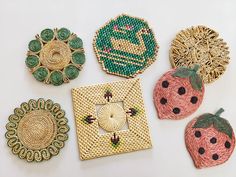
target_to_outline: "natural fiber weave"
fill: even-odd
[[[195,164],[196,168],[204,168],[219,165],[227,161],[230,157],[234,149],[235,145],[235,136],[233,130],[228,121],[220,117],[220,113],[224,110],[220,110],[215,115],[208,113],[203,115],[193,120],[187,125],[185,133],[185,138],[186,146]]]
[[[182,77],[184,78],[174,76],[174,74],[179,70],[177,69],[172,69],[164,74],[158,81],[156,84],[153,94],[154,102],[157,110],[158,116],[161,119],[170,119],[177,120],[185,118],[193,113],[198,109],[202,102],[204,94],[204,85],[201,86],[203,87],[199,90],[193,88],[190,81],[190,77]]]
[[[36,80],[49,84],[52,84],[56,86],[60,85],[78,77],[79,73],[80,72],[85,61],[84,51],[83,46],[82,40],[74,34],[69,31],[69,30],[65,28],[55,29],[54,30],[48,29],[43,30],[40,35],[36,35],[36,39],[29,42],[29,50],[27,54],[27,57],[25,61],[28,68],[29,68]]]
[[[90,159],[105,156],[127,152],[135,151],[143,149],[151,148],[151,142],[146,117],[139,79],[131,79],[112,83],[103,84],[92,86],[83,87],[72,90],[73,102],[76,124],[80,155],[81,160]],[[103,105],[116,104],[119,102],[123,102],[123,109],[126,114],[126,118],[128,123],[128,130],[122,130],[121,126],[116,130],[112,132],[107,132],[104,134],[99,133],[99,117],[96,109],[96,105]],[[107,111],[109,112],[109,108]]]
[[[112,104],[107,104],[102,107],[99,111],[98,114],[98,122],[101,127],[105,130],[110,132],[114,131],[119,130],[123,127],[126,122],[126,114],[123,108],[119,105],[115,103],[110,103]]]
[[[54,103],[50,100],[39,99],[37,100],[31,100],[27,103],[22,103],[20,107],[15,109],[13,114],[9,116],[9,122],[6,126],[7,131],[5,135],[7,139],[8,146],[12,149],[13,154],[18,155],[20,159],[25,159],[29,162],[35,161],[38,162],[45,160],[49,160],[53,156],[57,155],[59,153],[60,149],[64,147],[64,143],[68,138],[67,132],[70,130],[67,124],[67,119],[63,116],[65,116],[65,112],[61,109],[59,104]]]
[[[157,53],[159,48],[155,38],[153,32],[150,28],[147,22],[142,19],[136,17],[132,17],[128,15],[121,15],[113,19],[108,22],[96,32],[93,45],[97,57],[102,66],[103,70],[110,74],[117,75],[123,77],[129,78],[134,77],[138,74],[141,73],[156,60]]]
[[[207,27],[203,26],[192,27],[184,30],[177,34],[175,39],[172,42],[170,52],[170,60],[173,67],[177,67],[182,66],[192,67],[196,64],[200,65],[199,73],[203,79],[204,83],[209,83],[214,81],[220,77],[224,72],[226,70],[226,66],[229,62],[229,52],[227,44],[222,40],[224,39],[219,38],[219,34],[213,30]]]

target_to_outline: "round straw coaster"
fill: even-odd
[[[7,145],[11,148],[12,152],[20,158],[25,159],[29,162],[35,161],[38,162],[45,160],[49,160],[53,156],[57,155],[59,153],[60,149],[64,147],[64,143],[68,138],[67,132],[70,130],[67,124],[67,119],[63,116],[65,116],[65,112],[61,109],[59,104],[54,103],[50,100],[39,99],[37,100],[31,100],[27,103],[25,102],[21,104],[20,108],[16,108],[13,114],[9,116],[9,121],[6,126],[7,131],[5,135],[7,139]]]
[[[192,67],[196,64],[200,65],[199,73],[205,83],[210,83],[214,81],[220,77],[226,70],[226,66],[229,62],[229,52],[227,44],[219,37],[218,33],[211,29],[207,27],[203,26],[192,27],[184,30],[177,34],[175,38],[172,42],[170,52],[170,61],[173,67],[178,67],[183,66]]]
[[[158,117],[161,119],[171,119],[176,120],[184,118],[192,114],[198,109],[202,102],[204,94],[204,85],[200,77],[197,73],[198,66],[196,65],[193,69],[189,68],[182,67],[175,69],[169,71],[162,76],[158,81],[155,87],[153,95],[156,108],[158,113]]]
[[[134,77],[138,74],[141,73],[156,60],[156,58],[158,51],[158,45],[155,39],[153,31],[150,28],[147,22],[142,19],[125,15],[121,15],[116,18],[111,20],[96,32],[96,34],[93,45],[97,57],[102,66],[103,70],[110,74],[116,75],[128,78]]]
[[[227,161],[230,157],[234,149],[235,145],[235,136],[232,128],[228,121],[221,117],[220,118],[220,114],[224,111],[222,108],[214,114],[208,113],[204,114],[193,120],[187,125],[185,133],[185,138],[186,146],[195,164],[196,168],[202,168],[214,166],[221,164]]]
[[[25,62],[28,68],[29,68],[36,80],[57,86],[61,85],[61,84],[69,82],[69,80],[75,79],[78,76],[83,64],[85,63],[85,57],[83,47],[83,43],[81,39],[64,27],[60,29],[45,29],[39,34],[41,35],[36,35],[36,39],[32,40],[28,46],[29,50]]]

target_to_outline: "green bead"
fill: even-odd
[[[78,64],[83,65],[85,62],[85,57],[84,53],[74,52],[72,55],[72,61],[76,64]]]
[[[72,65],[70,65],[65,68],[65,73],[67,77],[71,80],[76,78],[76,76],[77,78],[79,74],[79,70],[76,66]]]
[[[69,41],[69,44],[72,49],[78,49],[83,47],[83,43],[81,39],[78,37],[75,38]]]
[[[39,52],[41,49],[41,44],[39,40],[34,40],[30,41],[30,42],[28,46],[29,50],[33,52]]]
[[[43,40],[47,42],[52,40],[54,36],[54,34],[53,30],[49,29],[44,29],[41,33],[40,35]]]
[[[63,75],[62,74],[60,71],[55,71],[51,73],[50,79],[52,84],[56,86],[58,86],[64,83],[63,79]]]
[[[35,79],[41,82],[45,80],[48,74],[48,70],[46,68],[42,67],[39,68],[35,71],[33,73],[33,77],[34,75]]]
[[[39,63],[39,58],[37,56],[31,55],[27,57],[25,61],[26,64],[28,68],[32,68],[36,67]]]
[[[71,33],[70,32],[69,30],[65,28],[62,28],[58,30],[57,35],[59,40],[65,40],[69,38]]]

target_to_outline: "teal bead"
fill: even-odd
[[[52,40],[54,36],[54,34],[53,30],[49,29],[44,29],[41,33],[40,35],[43,41],[47,42]]]
[[[30,41],[30,42],[28,46],[29,50],[33,52],[39,52],[40,51],[42,47],[40,41],[38,40],[34,40]]]
[[[72,61],[76,64],[78,64],[83,65],[85,62],[85,57],[84,53],[76,52],[75,51],[72,55]]]
[[[65,73],[67,77],[71,80],[76,78],[76,76],[77,78],[79,74],[79,70],[76,66],[72,65],[70,65],[65,68]]]
[[[43,67],[38,68],[35,72],[34,70],[33,75],[35,78],[35,79],[41,82],[45,80],[48,75],[49,74],[47,69]]]
[[[64,83],[63,78],[63,74],[59,71],[53,71],[50,76],[50,80],[53,85],[58,86]]]
[[[31,55],[27,57],[25,61],[26,64],[28,68],[32,68],[36,67],[39,63],[39,58],[37,56]]]
[[[58,39],[61,40],[66,40],[70,37],[71,33],[68,29],[64,28],[62,28],[58,30],[57,35]]]
[[[78,37],[75,38],[69,41],[69,44],[72,49],[78,49],[83,47],[83,43],[81,39]]]

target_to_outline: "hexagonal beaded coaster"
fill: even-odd
[[[154,36],[153,32],[150,28],[147,22],[142,19],[125,15],[121,15],[116,18],[111,20],[104,26],[97,31],[93,44],[96,55],[103,68],[107,73],[124,77],[129,78],[134,77],[138,74],[141,73],[156,60],[157,53],[159,48]]]
[[[57,86],[67,82],[78,77],[79,73],[82,68],[82,66],[85,62],[85,58],[82,40],[74,34],[69,31],[69,30],[65,28],[58,29],[45,29],[39,34],[41,35],[36,35],[36,39],[32,40],[28,45],[29,49],[25,63],[32,73],[36,80]]]
[[[151,148],[151,142],[146,117],[139,79],[129,79],[129,80],[110,83],[84,87],[73,89],[72,92],[74,112],[76,122],[77,134],[81,160],[85,160],[105,156]],[[126,123],[128,124],[127,129],[124,129]]]
[[[210,83],[218,79],[226,70],[226,66],[229,62],[229,52],[227,44],[222,40],[224,39],[219,38],[219,34],[213,30],[207,27],[203,26],[196,26],[183,30],[177,34],[175,39],[172,42],[170,52],[170,61],[173,67],[178,67],[183,66],[192,67],[196,64],[200,65],[199,72],[205,84],[206,83]]]
[[[45,100],[41,98],[37,100],[30,99],[28,103],[25,102],[21,104],[20,108],[16,108],[13,114],[9,116],[9,121],[6,126],[7,131],[5,135],[7,139],[7,145],[11,148],[12,152],[20,158],[25,159],[29,162],[33,162],[34,161],[39,162],[45,160],[49,160],[53,156],[58,155],[60,149],[64,147],[65,142],[68,138],[68,134],[69,128],[67,124],[67,118],[65,118],[65,112],[61,109],[60,104],[54,103],[50,100]]]

